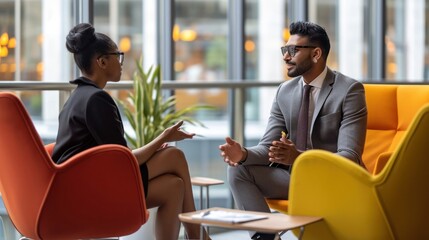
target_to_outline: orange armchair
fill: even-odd
[[[76,155],[61,165],[54,164],[49,154],[54,144],[49,145],[45,148],[27,112],[19,99],[11,93],[0,93],[0,190],[8,213],[13,223],[19,232],[26,237],[33,239],[74,239],[116,237],[130,234],[138,230],[148,219],[144,193],[138,164],[130,150],[125,147],[117,145],[104,145],[93,148]]]

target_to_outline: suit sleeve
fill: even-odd
[[[279,106],[278,101],[279,92],[282,86],[280,86],[277,91],[276,95],[274,99],[271,107],[270,114],[265,132],[263,136],[259,142],[257,146],[247,148],[248,154],[246,161],[242,164],[247,165],[267,165],[270,163],[268,154],[269,152],[269,148],[274,140],[279,140],[281,137],[281,131],[285,131],[285,119],[283,114]]]
[[[337,145],[338,147],[337,154],[352,160],[361,165],[361,158],[363,151],[366,136],[367,114],[365,95],[363,85],[357,81],[355,84],[352,84],[343,102],[343,117],[340,126]]]
[[[98,144],[117,144],[127,146],[124,136],[123,124],[122,123],[117,106],[113,100],[108,93],[104,92],[99,92],[92,96],[87,105],[86,118],[88,128],[94,138]]]

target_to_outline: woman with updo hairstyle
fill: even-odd
[[[117,105],[109,94],[103,89],[108,81],[115,82],[120,81],[124,53],[119,51],[117,46],[107,35],[96,32],[93,26],[87,23],[81,23],[72,28],[66,38],[66,47],[73,55],[75,63],[81,71],[82,76],[69,82],[77,86],[66,102],[59,116],[59,128],[52,158],[58,165],[76,154],[93,147],[105,144],[117,144],[127,147],[122,120]],[[166,142],[172,142],[194,137],[194,135],[181,130],[182,120],[174,125],[166,129],[151,142],[140,148],[132,150],[139,164],[145,193],[146,204],[148,208],[158,207],[155,226],[156,240],[169,240],[178,239],[181,224],[177,216],[181,213],[195,211],[195,208],[189,171],[186,159],[183,152],[177,148],[167,146]],[[190,239],[200,239],[200,225],[184,223],[186,237]],[[94,177],[98,174],[94,171]],[[208,239],[207,233],[204,237]]]

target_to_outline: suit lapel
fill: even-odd
[[[292,92],[291,90],[292,95],[289,102],[291,110],[291,116],[295,116],[296,117],[291,117],[291,125],[289,129],[289,130],[293,132],[294,135],[296,135],[296,130],[298,119],[300,108],[303,91],[302,77],[299,77],[291,81],[296,81],[296,82],[293,86]],[[300,99],[297,102],[296,99]]]
[[[317,100],[312,119],[311,126],[311,133],[312,131],[315,120],[319,114],[319,113],[327,98],[331,92],[332,91],[332,87],[335,81],[335,75],[328,67],[328,70],[325,78],[323,82],[322,87],[320,91],[319,96]]]

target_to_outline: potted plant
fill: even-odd
[[[124,113],[131,126],[133,133],[125,133],[127,141],[131,148],[138,148],[143,146],[151,141],[165,129],[171,126],[178,121],[182,120],[193,125],[199,125],[204,127],[204,124],[188,115],[200,110],[212,110],[216,107],[201,104],[189,106],[183,109],[176,111],[175,107],[176,103],[176,99],[174,95],[167,97],[162,96],[162,85],[160,65],[152,66],[146,71],[144,71],[142,61],[136,61],[137,69],[134,74],[133,79],[133,90],[129,92],[127,98],[122,101],[118,99],[119,104],[123,107]],[[150,209],[151,215],[150,221],[141,227],[136,233],[120,238],[124,240],[135,240],[145,238],[154,238],[152,231],[157,209]]]
[[[120,105],[124,108],[124,113],[130,124],[135,134],[125,133],[127,140],[132,148],[137,148],[143,146],[152,140],[168,127],[181,120],[192,125],[199,125],[204,127],[203,123],[190,116],[194,112],[202,110],[209,110],[216,109],[212,106],[200,104],[189,106],[183,109],[176,111],[175,107],[176,103],[176,99],[174,95],[165,98],[162,94],[162,85],[160,65],[152,66],[146,71],[144,71],[141,61],[136,61],[137,69],[134,74],[133,81],[133,91],[129,92],[128,97],[123,101],[119,100]]]

